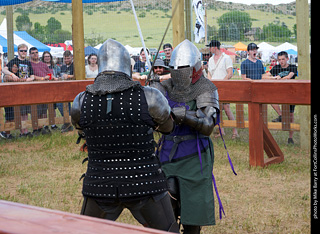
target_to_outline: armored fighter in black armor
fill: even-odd
[[[172,78],[161,82],[152,81],[151,86],[158,88],[166,97],[175,116],[175,121],[177,125],[172,133],[163,137],[159,154],[163,170],[168,180],[169,187],[169,191],[174,199],[172,201],[176,217],[180,216],[180,222],[183,226],[184,234],[196,234],[200,233],[200,226],[215,225],[214,205],[213,188],[212,183],[213,177],[212,172],[214,159],[214,155],[212,142],[209,136],[213,130],[214,126],[219,122],[219,101],[217,89],[214,84],[203,76],[201,66],[200,53],[196,47],[189,41],[185,40],[178,45],[173,51],[169,66]]]
[[[84,178],[82,191],[84,198],[81,214],[96,217],[112,220],[116,220],[124,208],[128,208],[136,219],[144,226],[174,232],[179,232],[175,219],[167,189],[166,179],[160,167],[154,151],[153,129],[165,133],[169,133],[173,130],[174,124],[170,116],[171,110],[165,97],[156,89],[149,87],[142,87],[139,82],[133,81],[131,77],[131,62],[129,54],[123,45],[109,38],[102,46],[98,52],[99,72],[93,85],[88,85],[85,92],[78,94],[74,101],[71,113],[73,125],[78,129],[80,135],[86,139],[88,150],[88,166]]]

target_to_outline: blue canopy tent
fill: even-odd
[[[49,51],[50,53],[50,47],[47,46],[31,36],[25,31],[14,31],[15,37],[15,41],[18,41],[16,40],[16,36],[17,36],[32,46],[37,48],[39,52]]]
[[[294,49],[291,49],[284,51],[288,53],[288,55],[297,55],[297,51],[293,50]]]
[[[7,43],[7,39],[3,37],[0,35],[0,46],[2,47],[2,51],[3,53],[7,53],[8,51]],[[18,46],[14,45],[14,51],[17,51],[17,47]]]
[[[84,50],[85,56],[87,56],[91,54],[97,54],[98,53],[98,49],[95,48],[91,46],[87,46],[89,47],[85,47]]]

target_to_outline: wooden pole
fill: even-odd
[[[73,43],[74,71],[75,79],[78,80],[84,80],[85,78],[85,64],[84,43],[84,39],[83,18],[83,7],[82,0],[72,0],[72,39]]]
[[[8,57],[8,61],[12,60],[14,57],[14,46],[13,29],[13,10],[12,5],[8,5],[10,6],[6,6],[6,11],[7,29],[7,41],[8,53],[7,51]]]
[[[173,8],[178,1],[178,6],[176,11],[172,19],[173,40],[173,47],[175,47],[185,39],[184,17],[184,0],[172,0],[172,7],[173,5]]]
[[[185,0],[185,8],[186,12],[185,16],[186,26],[186,35],[185,35],[188,40],[192,41],[192,31],[193,33],[192,27],[193,29],[192,24],[192,1],[190,0]]]
[[[205,21],[205,45],[209,44],[208,43],[207,38],[207,12],[206,5],[207,7],[206,3],[204,3],[205,15],[204,19]]]
[[[309,28],[310,30],[309,21],[309,7],[308,0],[296,0],[296,11],[297,33],[298,57],[298,71],[299,79],[310,80],[310,48],[309,50],[310,41]],[[311,144],[310,138],[311,112],[310,106],[299,106],[300,122],[300,142],[301,148],[305,149],[310,150]]]

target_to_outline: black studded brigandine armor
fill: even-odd
[[[142,120],[142,115],[148,115],[145,111],[147,106],[143,89],[139,88],[131,88],[121,92],[101,96],[97,96],[87,93],[84,98],[81,110],[80,124],[83,128],[86,138],[88,149],[88,167],[83,184],[83,194],[87,196],[115,198],[116,197],[120,198],[155,194],[166,190],[166,182],[154,153],[152,121],[150,125]],[[111,109],[108,111],[108,101],[112,100]]]
[[[88,166],[84,177],[82,195],[103,199],[111,199],[116,198],[129,199],[135,197],[158,194],[167,190],[166,181],[154,152],[153,130],[170,133],[173,129],[173,122],[170,117],[171,110],[166,99],[158,90],[148,87],[143,87],[138,83],[134,82],[125,70],[117,70],[115,65],[115,70],[107,63],[106,68],[111,70],[100,72],[93,85],[87,86],[87,90],[77,95],[73,103],[71,111],[72,123],[86,140],[88,151]],[[122,50],[122,64],[129,64],[130,58],[129,54],[119,42],[109,39],[103,45],[99,52],[106,54],[106,50],[113,51]],[[104,58],[115,63],[114,59]]]

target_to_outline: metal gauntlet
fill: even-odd
[[[184,105],[180,107],[177,107],[172,109],[172,111],[175,117],[175,122],[178,124],[185,124],[193,128],[198,131],[202,134],[208,136],[211,134],[215,125],[216,111],[217,110],[213,107],[208,106],[203,109],[205,110],[199,109],[196,111],[187,111]]]

